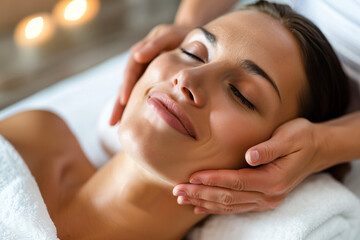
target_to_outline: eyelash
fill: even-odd
[[[240,92],[234,85],[230,84],[229,85],[231,90],[236,97],[248,108],[253,111],[255,110],[255,106],[243,96]],[[203,63],[205,63],[205,61],[199,57],[189,52],[182,48],[180,48],[181,51],[188,56],[194,59]]]
[[[236,97],[248,108],[253,111],[255,110],[255,106],[243,96],[240,92],[234,85],[230,84],[229,85],[231,90]]]
[[[203,63],[205,63],[205,61],[201,58],[189,52],[182,48],[180,48],[181,51],[188,56],[194,59]]]

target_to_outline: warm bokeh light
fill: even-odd
[[[55,27],[53,23],[52,18],[49,14],[43,13],[40,14],[32,15],[22,20],[16,27],[14,34],[14,40],[18,46],[32,46],[41,44],[49,39],[53,36],[55,31]]]
[[[87,1],[85,0],[74,0],[68,4],[65,9],[64,15],[64,19],[70,21],[75,21],[80,19],[85,13],[87,9]]]
[[[32,19],[31,19],[27,24],[25,28],[25,35],[26,39],[33,39],[39,36],[41,33],[43,29],[44,25],[44,19],[41,17],[37,17]]]
[[[53,14],[58,24],[65,27],[71,27],[81,25],[86,23],[93,19],[98,13],[100,8],[100,0],[61,0],[54,6]]]

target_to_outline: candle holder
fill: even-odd
[[[55,20],[60,26],[69,28],[77,26],[82,25],[90,21],[98,14],[100,7],[100,0],[60,0],[55,6],[53,11],[53,15]]]
[[[54,34],[55,30],[55,25],[50,14],[46,13],[39,13],[30,16],[22,20],[16,27],[14,33],[14,40],[17,45],[21,47],[37,46],[42,44],[52,38]]]

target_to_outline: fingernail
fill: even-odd
[[[125,93],[121,96],[121,102],[122,106],[126,106],[128,99],[128,98]]]
[[[187,199],[180,196],[180,197],[177,198],[177,200],[178,204],[185,205],[190,205],[191,204],[190,200]]]
[[[139,54],[143,54],[148,52],[148,49],[146,45],[145,47],[135,53]]]
[[[141,55],[146,54],[146,49],[140,49],[142,50],[138,50],[134,55],[134,57],[137,62],[141,62]]]
[[[190,179],[190,183],[195,184],[202,184],[202,183],[199,179],[193,178],[195,179]]]
[[[252,163],[257,163],[259,159],[259,152],[257,150],[253,150],[246,153],[246,159]]]
[[[125,97],[123,93],[120,97],[120,104],[122,105],[126,105],[124,104],[125,102]]]
[[[177,196],[186,196],[187,195],[185,191],[179,190],[181,191],[178,191],[174,192],[174,195]]]

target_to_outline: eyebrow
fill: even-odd
[[[270,83],[275,90],[281,102],[281,97],[280,92],[276,84],[275,83],[264,70],[251,60],[245,59],[240,62],[240,67],[244,69],[249,73],[261,76]],[[203,33],[208,41],[213,45],[216,47],[217,43],[217,41],[216,36],[202,27],[198,27],[195,29],[200,29]]]
[[[203,33],[208,41],[215,46],[217,45],[217,41],[216,36],[205,29],[206,28],[201,27],[197,27],[196,29],[200,29]]]
[[[257,65],[257,64],[250,60],[245,59],[240,62],[240,66],[248,72],[252,74],[259,75],[261,76],[270,83],[275,90],[281,102],[281,100],[280,91],[275,83],[264,70]]]

